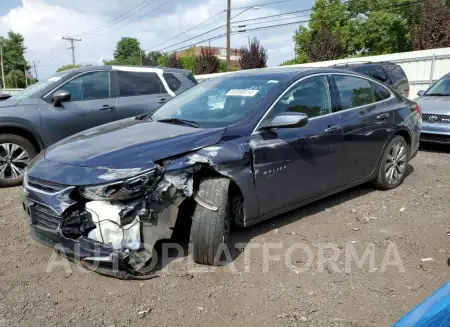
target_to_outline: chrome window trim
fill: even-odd
[[[288,92],[299,83],[309,78],[317,76],[322,76],[324,75],[329,76],[340,75],[351,76],[356,78],[360,78],[365,80],[379,84],[383,87],[390,93],[390,97],[386,99],[380,101],[376,101],[370,104],[354,107],[342,110],[328,114],[311,118],[309,121],[318,118],[327,117],[332,115],[337,114],[351,110],[356,110],[368,106],[380,104],[380,103],[391,100],[395,97],[391,90],[388,89],[384,84],[373,79],[369,79],[364,76],[355,75],[350,73],[345,73],[337,72],[339,73],[331,72],[326,73],[319,73],[306,76],[301,78],[290,85],[272,104],[263,116],[259,121],[256,126],[253,130],[251,134],[252,135],[257,133],[261,123],[267,116],[274,107],[284,96]]]
[[[111,93],[112,89],[111,84],[111,70],[104,70],[100,69],[98,70],[93,70],[82,72],[74,76],[60,84],[56,87],[43,96],[42,98],[45,98],[54,92],[59,88],[69,82],[78,77],[89,73],[98,72],[108,72],[109,84],[109,94],[108,98],[111,98]],[[85,100],[78,100],[81,101],[87,101]]]

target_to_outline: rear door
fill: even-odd
[[[343,153],[342,162],[341,185],[345,185],[358,180],[368,177],[373,171],[381,154],[383,148],[394,126],[394,111],[399,108],[398,102],[389,90],[383,84],[353,75],[333,74],[333,87],[338,98],[343,131]]]
[[[114,72],[115,76],[118,95],[118,114],[120,119],[136,116],[140,114],[156,110],[158,108],[172,97],[165,88],[159,76],[156,72],[123,71],[119,70]]]
[[[41,102],[40,111],[44,135],[48,144],[52,144],[66,137],[86,129],[114,121],[118,119],[116,100],[111,91],[111,80],[110,71],[91,71],[76,76],[60,86],[50,94]],[[57,107],[53,106],[51,99],[53,93],[58,90],[67,90],[71,95],[70,100]]]

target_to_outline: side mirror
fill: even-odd
[[[291,112],[283,112],[274,117],[274,118],[267,127],[263,128],[265,129],[278,128],[297,128],[305,126],[308,122],[308,117],[307,115],[303,113]]]
[[[418,96],[423,96],[425,93],[425,91],[423,90],[419,90],[417,93]]]
[[[61,106],[61,103],[64,102],[69,101],[71,96],[71,95],[68,91],[62,90],[58,90],[54,92],[52,98],[54,107],[55,106]]]

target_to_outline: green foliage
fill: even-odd
[[[226,62],[222,60],[219,60],[219,62],[217,72],[226,72],[227,70]]]
[[[180,64],[183,69],[187,69],[194,73],[195,73],[196,67],[196,56],[192,55],[188,56],[186,56],[179,59]]]
[[[24,54],[26,48],[24,45],[24,38],[21,34],[10,31],[9,30],[7,38],[0,37],[0,44],[3,50],[3,61],[5,76],[6,87],[23,88],[26,86],[24,71],[29,69],[30,67],[25,59]]]
[[[69,65],[64,65],[58,68],[57,71],[58,72],[64,71],[66,70],[78,68],[82,67],[82,65],[75,64],[77,65],[67,64]]]
[[[157,60],[158,66],[165,67],[167,65],[168,57],[167,55],[163,54],[157,58]]]
[[[300,26],[293,37],[296,47],[296,58],[295,63],[300,63],[323,60],[327,60],[358,56],[386,54],[413,50],[411,31],[415,30],[417,18],[421,12],[419,3],[409,0],[354,0],[343,3],[339,0],[316,0],[311,15],[311,19],[307,26]],[[440,20],[447,23],[441,23],[435,30],[445,33],[446,26],[450,26],[447,16]],[[423,4],[431,2],[441,3],[441,9],[444,5],[441,0],[426,0]]]
[[[151,51],[153,52],[148,52],[147,54],[143,53],[143,66],[159,66],[159,62],[158,61],[161,56],[163,56],[162,53],[155,51]]]
[[[105,65],[127,65],[136,66],[141,65],[141,56],[142,50],[141,50],[139,41],[135,38],[123,37],[117,44],[114,53],[114,60],[104,60]]]
[[[183,68],[180,60],[176,57],[176,52],[172,53],[167,56],[166,67],[175,68]]]

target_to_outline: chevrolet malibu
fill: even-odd
[[[85,263],[103,262],[102,271],[117,277],[136,276],[145,262],[138,262],[139,254],[153,247],[157,241],[170,238],[177,220],[192,219],[190,238],[192,256],[197,263],[214,265],[218,263],[222,246],[227,242],[231,223],[246,227],[362,183],[371,181],[379,189],[393,189],[402,183],[408,163],[417,153],[422,123],[420,107],[374,79],[353,72],[330,69],[302,69],[265,69],[239,72],[208,80],[172,99],[155,112],[97,127],[72,136],[52,146],[33,160],[25,174],[23,206],[29,217],[32,238],[50,246],[58,245],[70,259],[77,255]],[[121,268],[113,273],[112,266]]]

